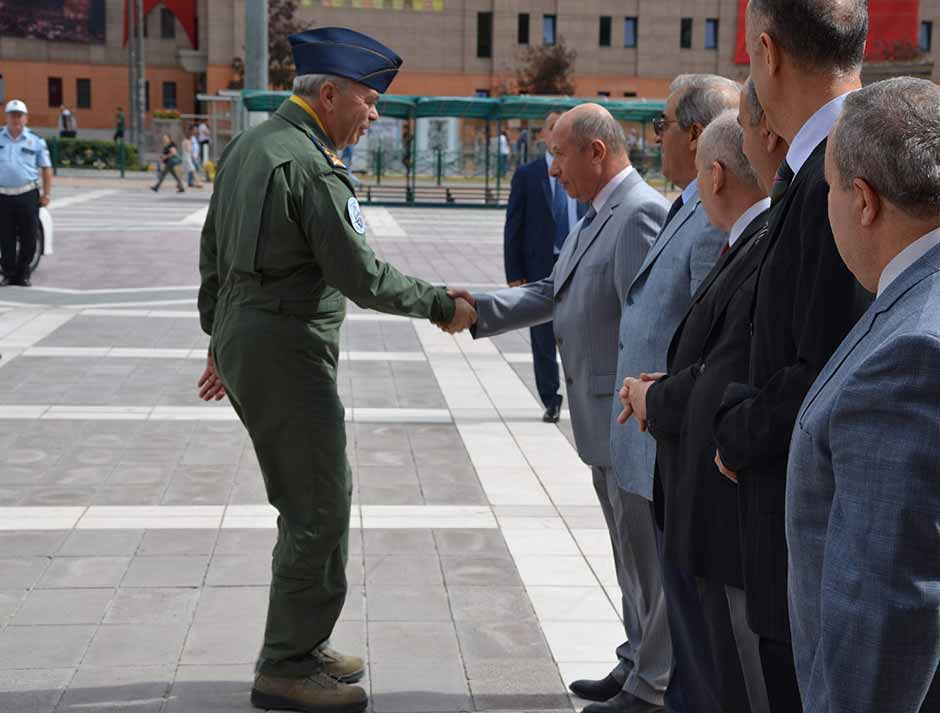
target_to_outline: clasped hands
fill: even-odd
[[[666,375],[662,373],[642,373],[639,378],[628,377],[624,380],[623,385],[619,392],[619,396],[623,409],[618,418],[618,423],[625,424],[631,417],[636,420],[641,432],[647,431],[648,422],[646,404],[647,393],[651,385]]]
[[[438,322],[434,323],[443,331],[449,334],[457,334],[467,329],[476,323],[477,319],[477,314],[475,308],[475,300],[468,290],[448,288],[447,294],[455,300],[455,309],[453,317],[449,323]]]

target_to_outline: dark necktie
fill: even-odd
[[[554,182],[554,186],[552,206],[552,214],[555,224],[554,248],[556,253],[560,251],[569,232],[568,202],[566,193],[560,182],[556,179]]]
[[[574,248],[571,254],[575,254],[578,250],[580,238],[591,224],[597,215],[597,212],[592,205],[585,214],[582,220],[576,236],[575,237],[575,243]]]
[[[784,161],[778,170],[775,176],[770,195],[771,199],[771,206],[775,205],[786,193],[795,175],[788,163]]]
[[[731,246],[729,242],[726,242],[721,250],[719,257],[723,257],[730,249]]]
[[[683,207],[684,203],[682,196],[680,195],[673,203],[667,215],[665,223],[663,227],[667,226],[681,209]]]

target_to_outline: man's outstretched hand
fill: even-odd
[[[441,330],[450,334],[456,334],[467,329],[476,323],[477,319],[477,314],[471,302],[472,296],[469,300],[461,294],[450,295],[455,298],[455,310],[452,320],[448,323],[438,323],[437,325]]]
[[[199,390],[198,394],[199,398],[205,401],[220,400],[226,397],[225,389],[216,371],[212,356],[208,354],[206,368],[199,380],[197,384]]]

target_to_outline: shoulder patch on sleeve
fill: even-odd
[[[365,234],[365,223],[359,203],[355,197],[350,197],[347,202],[347,211],[348,217],[353,228],[358,234],[363,235]]]

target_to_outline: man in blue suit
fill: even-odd
[[[566,238],[583,213],[575,199],[568,196],[556,178],[549,175],[552,159],[551,153],[546,149],[545,155],[517,169],[512,180],[504,234],[504,258],[507,283],[511,288],[545,279],[552,272]],[[530,335],[536,384],[539,395],[546,409],[542,419],[553,424],[559,420],[562,400],[554,334],[552,322],[531,327]],[[547,116],[539,139],[548,148],[551,144],[553,128],[561,114],[554,112]]]
[[[849,94],[827,145],[825,163],[830,221],[840,256],[859,282],[878,297],[821,371],[802,404],[792,436],[786,484],[786,537],[789,550],[789,608],[796,673],[806,713],[928,713],[940,710],[940,425],[937,407],[940,376],[940,89],[929,81],[898,77]]]

